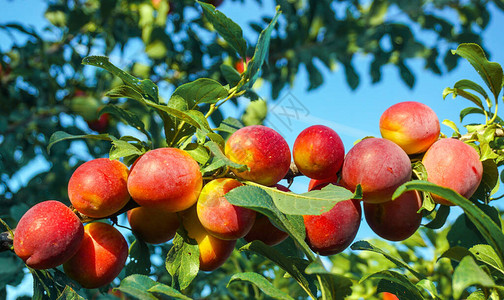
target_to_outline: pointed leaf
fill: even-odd
[[[379,279],[377,290],[377,293],[384,292],[389,292],[400,296],[399,300],[409,300],[424,299],[420,288],[412,283],[406,276],[394,271],[382,271],[363,277],[360,281],[360,283],[372,279]]]
[[[203,12],[208,20],[214,27],[217,32],[235,49],[242,58],[246,58],[247,43],[243,37],[243,33],[241,27],[223,14],[223,13],[215,9],[213,5],[198,1],[197,1],[201,6],[203,8]]]
[[[187,288],[192,281],[197,276],[199,269],[199,249],[198,245],[195,241],[183,236],[178,232],[173,240],[173,244],[168,253],[166,259],[166,268],[169,274],[170,274],[181,290]]]
[[[125,272],[126,276],[133,275],[131,274],[136,274],[149,275],[151,266],[150,256],[150,252],[147,245],[144,241],[137,239],[130,245],[129,251],[129,256],[130,260],[128,264],[127,264],[125,268]]]
[[[219,126],[215,131],[220,131],[229,133],[233,133],[244,126],[239,120],[231,117],[229,117],[227,118],[221,122]]]
[[[469,61],[474,68],[478,73],[492,92],[496,100],[500,93],[503,85],[503,80],[504,76],[502,67],[497,63],[488,61],[485,54],[483,50],[479,45],[472,43],[463,43],[458,46],[456,50],[452,50],[452,54],[457,54]]]
[[[343,300],[352,293],[351,287],[353,284],[351,280],[345,276],[327,271],[323,265],[320,257],[317,257],[317,260],[313,262],[305,269],[305,273],[310,274],[314,274],[319,275],[323,283],[323,287],[325,290],[322,294],[330,295],[330,299],[339,300]]]
[[[187,103],[188,109],[195,109],[198,104],[204,103],[208,103],[210,104],[215,103],[222,99],[226,98],[228,95],[227,89],[222,86],[218,81],[212,79],[206,78],[201,78],[196,80],[182,85],[177,88],[171,96],[179,96],[183,98]]]
[[[115,140],[116,138],[108,134],[103,134],[95,135],[91,134],[87,135],[74,135],[61,131],[55,131],[51,136],[47,147],[47,151],[50,152],[51,147],[56,143],[64,140],[79,139],[83,138],[90,139],[109,141]]]
[[[315,278],[309,275],[305,274],[304,271],[308,264],[308,261],[304,260],[297,259],[292,257],[287,257],[282,254],[275,249],[266,245],[260,241],[254,241],[240,248],[240,251],[252,251],[263,256],[267,258],[276,264],[294,278],[301,286],[307,293],[307,294],[313,298],[316,293],[316,287],[314,286]]]
[[[175,299],[190,300],[191,298],[186,296],[179,291],[171,287],[164,284],[158,283],[152,287],[147,290],[148,292],[167,296],[171,299]]]
[[[417,190],[434,193],[461,207],[465,213],[488,243],[494,248],[501,261],[504,259],[504,235],[500,227],[484,212],[473,203],[467,199],[450,189],[438,186],[429,182],[423,181],[411,181],[404,184],[397,189],[393,196],[393,200],[403,193],[410,190]]]
[[[158,299],[147,291],[149,289],[158,284],[157,282],[148,277],[144,275],[135,274],[129,276],[125,278],[121,281],[120,286],[115,289],[132,296],[138,299],[155,300]]]
[[[406,269],[411,272],[414,276],[421,280],[426,278],[425,276],[419,273],[408,265],[408,264],[401,259],[393,256],[374,246],[368,242],[366,241],[358,241],[351,245],[351,249],[354,250],[363,250],[378,253],[384,256],[389,260],[394,263],[398,266]]]
[[[82,297],[77,293],[69,286],[65,286],[64,290],[63,291],[58,297],[56,300],[83,300],[86,299]]]
[[[249,62],[245,77],[249,79],[248,86],[252,87],[254,83],[258,76],[258,73],[268,55],[271,36],[271,34],[279,17],[281,13],[278,7],[275,15],[268,26],[262,31],[257,42],[253,58]]]
[[[459,299],[466,288],[475,285],[486,287],[491,287],[495,286],[495,283],[491,277],[479,267],[471,256],[467,256],[462,259],[460,263],[455,270],[453,276],[453,295],[455,299]]]
[[[127,85],[132,88],[136,91],[141,94],[144,99],[159,103],[158,92],[158,88],[150,79],[140,80],[115,66],[110,62],[108,57],[100,56],[88,56],[83,59],[82,64],[86,65],[90,65],[104,69],[117,76]]]
[[[476,259],[492,267],[501,273],[501,278],[504,274],[504,266],[502,261],[500,260],[495,251],[490,245],[483,244],[479,244],[470,248],[469,251],[474,255]]]
[[[269,281],[263,276],[257,273],[251,272],[247,272],[243,273],[238,273],[233,275],[227,284],[228,288],[230,284],[234,282],[239,282],[243,281],[251,283],[258,287],[261,292],[270,297],[274,299],[278,299],[293,300],[293,298],[283,291],[282,291],[277,288]]]
[[[492,107],[492,103],[489,98],[488,95],[484,89],[478,84],[470,80],[464,79],[455,83],[454,88],[463,90],[470,89],[475,91],[479,93],[479,94],[483,96],[487,103],[488,107]]]
[[[151,138],[150,134],[146,131],[145,126],[141,119],[135,114],[131,112],[116,105],[108,104],[100,110],[100,114],[109,113],[121,119],[125,124],[129,125],[145,134],[150,140]]]

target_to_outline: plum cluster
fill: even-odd
[[[418,229],[422,216],[418,212],[422,205],[422,196],[416,191],[410,191],[391,202],[392,195],[399,186],[412,179],[411,156],[421,157],[430,182],[450,188],[468,198],[475,192],[482,178],[482,164],[475,149],[459,140],[448,138],[439,139],[440,131],[438,118],[430,108],[418,102],[402,102],[387,109],[380,118],[381,138],[365,138],[346,153],[339,135],[329,127],[321,125],[309,126],[298,135],[291,151],[285,139],[273,129],[261,125],[247,126],[236,131],[226,140],[224,152],[228,159],[235,163],[248,166],[246,170],[232,169],[222,177],[204,179],[198,163],[186,152],[177,148],[158,148],[144,153],[129,168],[120,161],[101,158],[89,161],[76,168],[68,184],[68,195],[73,208],[82,215],[96,219],[107,218],[125,211],[125,205],[132,200],[139,206],[127,211],[127,217],[131,228],[137,237],[149,243],[158,244],[171,240],[182,225],[188,236],[198,243],[200,254],[200,270],[210,271],[219,267],[228,259],[238,239],[243,238],[247,241],[260,240],[268,245],[276,245],[287,238],[288,234],[278,228],[265,216],[253,210],[233,205],[224,196],[230,191],[250,181],[286,192],[291,192],[287,188],[278,184],[290,170],[292,157],[300,173],[311,178],[308,191],[320,189],[329,184],[335,184],[354,191],[359,184],[363,193],[362,200],[351,199],[339,202],[329,211],[319,215],[303,215],[307,242],[311,249],[321,255],[337,254],[347,248],[354,239],[360,225],[362,214],[361,201],[367,222],[379,236],[394,241],[406,239]],[[52,268],[61,265],[68,276],[87,288],[99,287],[111,282],[123,268],[128,255],[128,245],[122,234],[109,223],[95,222],[84,225],[72,209],[57,201],[50,200],[35,205],[21,218],[15,231],[14,251],[30,267],[38,269]],[[440,204],[453,205],[447,200],[433,194],[433,200]]]

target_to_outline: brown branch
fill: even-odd
[[[13,236],[8,232],[3,232],[1,233],[0,234],[0,252],[11,250],[13,246]]]

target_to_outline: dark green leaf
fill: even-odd
[[[289,300],[294,299],[286,293],[282,291],[277,288],[263,276],[257,273],[251,272],[246,272],[244,273],[238,273],[233,275],[229,281],[228,286],[234,282],[243,282],[241,281],[249,282],[253,284],[259,288],[261,292],[270,297],[274,299],[284,299]]]
[[[137,298],[137,299],[141,299],[156,300],[157,298],[147,291],[154,286],[158,284],[157,282],[148,277],[144,275],[135,274],[127,277],[122,280],[119,287],[116,289],[122,292]]]
[[[148,292],[158,294],[164,295],[174,299],[190,300],[191,298],[186,296],[179,291],[171,287],[164,284],[158,283],[152,287],[147,290]]]
[[[440,205],[440,206],[433,220],[424,226],[431,229],[440,229],[445,223],[450,212],[450,206]]]
[[[445,251],[438,259],[438,260],[442,258],[448,258],[455,261],[460,262],[463,258],[467,256],[471,256],[472,254],[467,248],[459,246],[454,246]]]
[[[307,293],[307,294],[313,298],[316,293],[316,288],[314,284],[315,280],[316,280],[313,276],[305,274],[304,270],[308,265],[308,261],[285,256],[273,248],[266,245],[260,241],[254,241],[240,248],[240,251],[252,251],[263,256],[267,258],[276,264],[285,271],[300,284]]]
[[[175,281],[181,290],[186,289],[199,272],[199,249],[198,245],[195,241],[183,236],[178,232],[173,240],[173,245],[167,255],[166,260],[166,268],[168,272],[172,277],[172,280]]]
[[[352,244],[351,247],[352,250],[360,250],[371,251],[377,253],[378,253],[384,256],[389,260],[394,263],[398,266],[406,269],[411,272],[414,276],[421,280],[426,278],[425,276],[415,270],[400,258],[395,257],[374,246],[368,242],[366,241],[359,241]]]
[[[74,291],[71,287],[67,286],[66,285],[62,293],[58,296],[57,300],[83,300],[86,299],[82,297]]]
[[[242,28],[234,22],[219,11],[215,9],[213,5],[197,1],[201,6],[203,8],[203,12],[208,20],[213,25],[215,29],[238,53],[242,58],[246,58],[247,43],[243,37]]]
[[[289,192],[284,192],[277,189],[264,187],[264,188],[273,199],[276,205],[281,212],[291,215],[319,215],[332,209],[336,203],[351,199],[358,198],[358,196],[345,188],[334,185],[328,185],[322,189],[301,194],[297,194]]]
[[[455,270],[453,276],[453,294],[455,299],[459,299],[466,288],[475,285],[486,287],[491,287],[495,286],[493,279],[484,271],[479,267],[471,256],[465,256]]]
[[[504,256],[504,235],[500,227],[484,212],[473,203],[452,190],[447,188],[441,187],[426,181],[411,181],[404,184],[396,190],[393,196],[393,200],[403,193],[410,190],[419,190],[436,194],[461,207],[467,216],[473,223],[484,238],[496,251],[500,259],[503,260]]]
[[[248,86],[252,87],[258,76],[258,73],[262,66],[269,52],[269,49],[271,34],[280,15],[281,11],[277,8],[277,11],[275,15],[268,26],[262,31],[257,42],[253,58],[249,62],[245,77],[249,79]]]
[[[411,71],[406,65],[403,61],[402,61],[398,63],[399,70],[401,79],[407,84],[409,88],[413,88],[413,87],[415,83],[415,77],[413,73]]]
[[[381,271],[364,277],[359,281],[362,282],[374,279],[379,279],[377,290],[378,293],[383,292],[389,292],[399,297],[400,300],[408,300],[425,299],[421,293],[421,289],[412,283],[406,276],[394,271]]]
[[[453,94],[453,98],[454,98],[459,95],[468,100],[469,100],[479,107],[480,109],[484,110],[484,108],[481,99],[477,96],[471,93],[461,89],[455,88],[445,88],[443,91],[443,99],[445,99],[447,95],[452,94]]]
[[[55,131],[51,136],[47,147],[47,151],[50,152],[51,147],[56,143],[64,140],[77,139],[85,138],[86,139],[91,139],[109,141],[116,140],[116,138],[108,134],[104,134],[94,135],[93,134],[87,135],[72,135],[68,133],[61,131]]]
[[[220,123],[219,127],[215,130],[229,133],[233,133],[244,126],[240,121],[234,118],[230,117],[228,117]]]
[[[234,68],[233,67],[226,64],[222,64],[220,67],[221,72],[226,81],[232,86],[236,86],[241,79],[241,74]]]
[[[488,107],[492,107],[492,104],[485,90],[478,84],[470,80],[464,79],[455,83],[454,88],[463,90],[470,89],[475,91],[482,95],[486,101]]]
[[[128,85],[122,85],[115,87],[105,93],[105,96],[111,98],[128,98],[143,102],[143,98],[140,92]]]
[[[109,61],[108,57],[100,56],[88,56],[83,59],[82,64],[86,65],[90,65],[104,69],[108,71],[114,75],[119,77],[125,84],[133,89],[141,95],[144,99],[152,101],[155,103],[159,103],[158,92],[158,88],[152,81],[148,79],[140,80],[133,76],[118,68]]]
[[[272,198],[268,192],[261,188],[256,186],[244,186],[235,188],[225,195],[226,198],[231,204],[249,208],[259,212],[270,218],[273,222],[279,226],[292,237],[305,254],[310,254],[314,259],[314,256],[305,241],[305,231],[303,219],[301,216],[297,216],[285,215],[278,210],[274,203]]]
[[[352,292],[351,286],[353,285],[352,281],[348,278],[342,275],[330,272],[325,269],[319,256],[316,261],[313,262],[305,269],[305,273],[310,274],[315,274],[319,276],[323,282],[323,287],[325,290],[322,294],[330,297],[330,299],[338,300],[342,300],[349,296]]]
[[[498,63],[488,61],[485,54],[483,50],[479,45],[472,43],[463,43],[458,46],[456,50],[452,50],[452,54],[457,54],[469,61],[474,68],[478,73],[492,92],[496,100],[501,91],[503,84],[503,80],[504,76],[502,68]]]
[[[201,78],[196,80],[182,85],[177,88],[172,95],[172,97],[176,96],[180,96],[186,101],[188,109],[195,109],[198,104],[204,103],[208,103],[210,104],[215,103],[222,99],[226,98],[228,95],[228,90],[222,86],[219,82],[212,79],[206,78]]]
[[[136,239],[131,245],[129,251],[129,256],[130,260],[128,264],[127,264],[125,268],[125,272],[126,276],[133,275],[131,274],[136,274],[149,275],[151,266],[150,256],[150,252],[148,247],[146,243],[142,240]]]
[[[135,114],[116,105],[109,104],[100,110],[100,114],[109,113],[121,119],[122,121],[145,134],[150,140],[151,138],[150,134],[146,131],[145,126],[141,119]]]

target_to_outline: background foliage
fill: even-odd
[[[99,119],[98,109],[105,107],[111,115],[109,124],[104,130],[110,135],[119,137],[124,123],[131,123],[127,116],[120,118],[107,103],[139,115],[139,132],[148,132],[153,148],[170,144],[163,130],[163,120],[136,101],[105,93],[120,86],[118,78],[98,68],[86,68],[81,63],[84,57],[97,52],[105,56],[127,54],[129,47],[141,43],[147,59],[132,62],[123,68],[139,78],[148,78],[166,91],[201,78],[210,78],[223,85],[238,83],[241,75],[234,70],[235,63],[254,54],[257,38],[245,36],[243,41],[231,42],[226,36],[217,34],[215,24],[195,1],[177,1],[168,15],[168,2],[164,1],[157,7],[149,1],[49,1],[45,16],[52,25],[42,30],[19,24],[0,24],[0,29],[12,37],[12,47],[0,55],[0,171],[0,217],[12,227],[29,207],[43,200],[56,199],[68,203],[66,185],[74,169],[84,161],[109,154],[110,142],[91,139],[65,141],[54,145],[49,153],[46,148],[53,133],[61,130],[74,135],[96,133],[88,123]],[[271,95],[273,100],[293,82],[300,69],[305,68],[309,75],[308,90],[319,88],[324,82],[323,69],[333,70],[338,66],[344,70],[347,84],[353,89],[358,88],[361,76],[369,76],[374,83],[382,80],[382,69],[386,64],[396,67],[404,84],[412,88],[415,78],[407,63],[413,59],[423,60],[426,69],[437,74],[456,68],[459,56],[449,53],[461,42],[474,42],[486,46],[480,36],[490,21],[489,2],[503,10],[503,1],[369,1],[279,1],[282,14],[271,30],[270,51],[261,70],[261,78],[271,83]],[[424,293],[433,289],[432,282],[437,282],[435,295],[443,299],[462,294],[468,285],[454,285],[452,280],[462,280],[452,272],[457,264],[445,259],[435,262],[441,254],[464,263],[464,268],[474,268],[475,262],[486,264],[492,275],[503,271],[501,266],[481,256],[484,240],[464,213],[456,220],[452,230],[449,226],[435,232],[427,227],[397,247],[375,240],[371,244],[409,265],[421,274],[428,274],[430,281],[402,269],[367,244],[357,244],[354,248],[369,251],[355,251],[331,257],[333,274],[346,275],[354,284],[352,297],[371,299],[377,291],[386,290],[386,284],[376,286],[374,280],[359,280],[366,274],[376,273],[376,277],[412,282],[425,289],[419,292],[410,287],[410,293]],[[211,298],[265,297],[256,286],[232,283],[248,278],[233,278],[227,289],[231,274],[249,272],[264,274],[278,288],[294,298],[303,298],[307,295],[292,279],[283,277],[284,272],[270,261],[246,251],[235,251],[231,260],[214,273],[199,273],[195,281],[184,290],[185,295],[194,298]],[[6,295],[6,284],[17,286],[23,278],[23,264],[9,252],[1,252],[0,265],[7,266],[0,271],[0,296]],[[171,278],[166,271],[163,262],[153,259],[152,266],[130,264],[121,277],[149,271],[160,283],[171,284]],[[150,253],[164,260],[172,245],[142,246],[137,242],[132,248],[132,256],[144,257]],[[31,176],[25,185],[18,186],[11,180],[35,163],[48,166]],[[247,125],[262,122],[265,111],[250,104],[242,120]],[[366,54],[372,57],[368,74],[357,74],[353,58],[358,54]],[[272,20],[274,15],[272,11],[261,13],[249,27],[259,34]],[[135,285],[155,287],[146,277],[127,277],[134,284],[124,285],[125,291]],[[211,114],[211,122],[217,126],[227,117],[220,109]],[[296,249],[290,241],[281,245],[280,252],[296,254]],[[242,96],[254,100],[259,99],[250,84]],[[36,273],[39,278],[63,277],[56,271]],[[422,41],[415,32],[431,32],[436,38]],[[482,206],[498,221],[499,213],[493,208]],[[502,279],[501,273],[492,284],[478,282],[482,286],[499,285]],[[211,102],[195,107],[203,112],[208,111]],[[434,246],[436,253],[424,253],[427,245]],[[248,72],[256,73],[259,67],[251,63]],[[26,43],[18,43],[15,36],[27,37]],[[98,295],[98,291],[79,291],[91,298],[90,292]],[[464,246],[445,254],[452,246]],[[469,239],[466,235],[468,229],[475,234]],[[474,254],[466,259],[467,250]],[[64,284],[53,288],[63,290]],[[444,16],[456,15],[455,20]],[[171,140],[178,141],[176,134]]]

